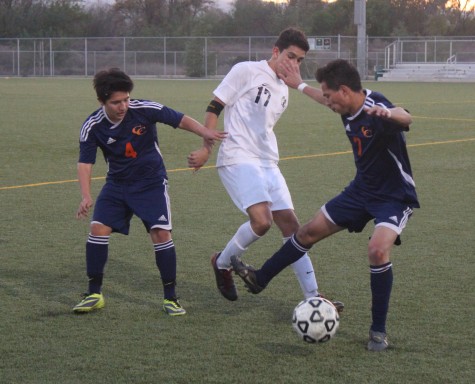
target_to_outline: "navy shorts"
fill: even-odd
[[[165,178],[160,180],[152,180],[140,181],[128,184],[111,181],[107,181],[103,187],[96,201],[94,211],[92,222],[98,222],[112,228],[113,232],[118,232],[126,235],[129,233],[130,221],[134,214],[141,219],[148,232],[153,228],[159,228],[167,230],[172,230],[170,204],[168,192],[168,182]]]
[[[358,190],[350,185],[340,194],[322,206],[321,210],[330,221],[339,226],[348,229],[349,232],[361,232],[369,221],[374,219],[375,226],[384,226],[393,229],[399,236],[405,227],[409,218],[413,214],[413,209],[406,204],[396,201],[389,201],[379,200]]]

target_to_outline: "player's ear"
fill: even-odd
[[[341,85],[339,90],[342,94],[342,95],[346,96],[350,95],[352,91],[351,90],[348,86],[344,85]]]

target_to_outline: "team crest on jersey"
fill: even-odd
[[[132,129],[132,133],[136,135],[143,135],[146,131],[146,127],[142,125],[140,125],[133,128]]]
[[[362,133],[365,137],[369,138],[373,136],[373,132],[370,128],[363,126],[362,125],[360,129]]]

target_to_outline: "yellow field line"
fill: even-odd
[[[413,116],[415,115],[411,116],[415,119],[437,120],[439,120],[456,121],[463,122],[475,122],[475,119],[456,118],[450,117],[436,117],[418,116]]]
[[[448,144],[455,143],[459,143],[464,142],[475,141],[475,138],[470,138],[466,139],[460,139],[443,141],[431,142],[427,143],[413,144],[408,145],[408,147],[416,147],[434,145]]]
[[[13,186],[0,187],[0,190],[5,190],[25,188],[68,183],[77,182],[77,178],[73,180],[68,180],[45,182],[21,185]],[[342,151],[340,152],[334,152],[330,153],[318,154],[295,156],[284,157],[279,160],[281,161],[311,158],[334,156],[350,154],[353,152],[351,151]],[[475,138],[469,138],[467,139],[462,139],[442,141],[424,143],[416,144],[411,144],[407,147],[416,147],[436,145],[459,143],[475,141]],[[194,171],[190,168],[175,168],[177,169],[167,170],[168,173],[187,171],[191,172]],[[206,169],[215,168],[215,165],[208,166],[204,166],[200,169]],[[101,180],[105,179],[105,177],[93,177],[92,180]]]

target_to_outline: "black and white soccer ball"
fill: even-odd
[[[320,297],[313,297],[301,301],[295,308],[293,313],[292,322],[293,327],[299,336],[305,341],[309,343],[320,343],[329,341],[335,335],[339,325],[339,315],[333,304],[327,299]]]

